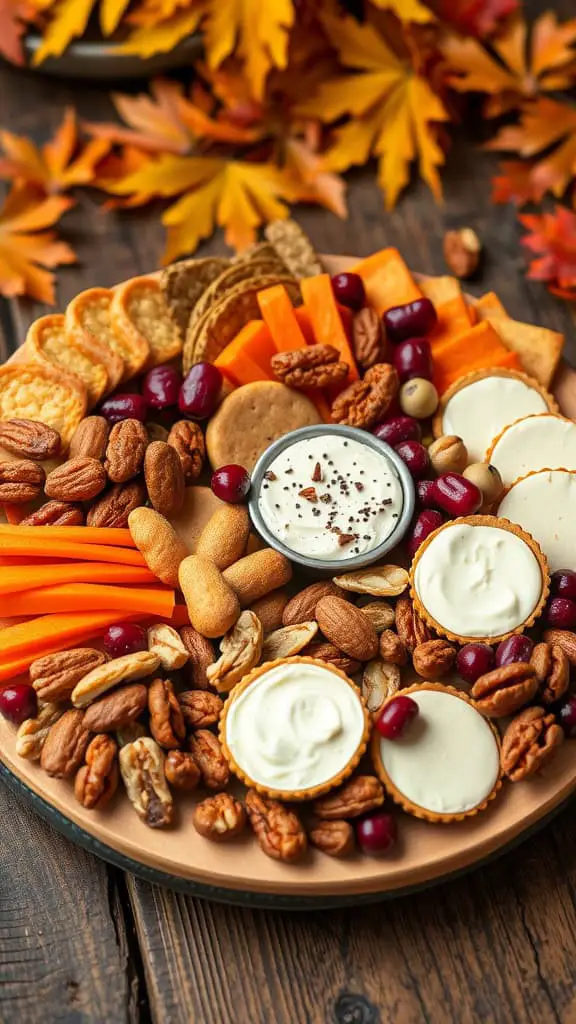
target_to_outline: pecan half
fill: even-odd
[[[148,445],[144,461],[144,472],[146,485],[151,504],[158,512],[169,519],[174,516],[180,511],[184,501],[184,473],[179,455],[172,446],[166,442],[156,441]]]
[[[108,527],[121,528],[127,528],[130,512],[146,504],[146,490],[144,484],[141,480],[133,480],[123,484],[116,484],[103,494],[92,506],[87,515],[87,525],[102,528]]]
[[[245,805],[250,822],[259,844],[264,853],[271,858],[291,863],[301,858],[307,849],[306,833],[297,815],[279,802],[262,796],[253,789],[249,789],[246,794]]]
[[[159,745],[168,749],[179,747],[187,734],[181,707],[175,694],[172,682],[168,680],[156,679],[150,685],[148,691],[148,706],[150,714],[150,730],[154,738]]]
[[[47,526],[72,526],[84,524],[84,515],[81,506],[65,502],[55,501],[48,501],[37,510],[21,520],[20,525]]]
[[[576,633],[568,630],[552,629],[544,630],[543,639],[544,641],[559,647],[563,650],[566,655],[571,666],[576,667]]]
[[[348,781],[337,790],[313,802],[313,812],[317,818],[329,820],[354,818],[380,806],[384,803],[384,790],[382,784],[375,776],[359,775]]]
[[[376,364],[383,361],[384,353],[384,334],[381,319],[373,308],[367,306],[355,313],[352,322],[352,339],[354,355],[357,363],[366,371]]]
[[[376,658],[366,664],[364,668],[362,680],[362,693],[368,709],[371,713],[377,712],[382,706],[385,700],[399,690],[401,685],[401,676],[399,667],[380,658]]]
[[[48,497],[65,502],[86,501],[93,499],[103,490],[107,483],[106,473],[101,463],[97,460],[90,457],[80,456],[69,460],[49,473],[46,479],[45,492]]]
[[[493,718],[502,717],[512,714],[534,697],[538,688],[538,679],[534,669],[530,663],[517,662],[494,669],[478,678],[471,689],[471,695],[474,699],[477,710],[487,717]]]
[[[44,469],[35,462],[28,460],[21,460],[12,462],[0,462],[0,501],[15,504],[22,504],[36,499],[40,496],[46,477]]]
[[[514,718],[507,728],[502,739],[501,758],[502,770],[512,782],[520,781],[534,774],[553,757],[557,748],[563,742],[564,736],[562,728],[556,723],[554,715],[548,712],[542,707],[531,707],[524,710]]]
[[[163,753],[157,743],[149,737],[143,737],[126,745],[120,750],[119,759],[121,774],[130,800],[138,816],[148,825],[154,829],[169,826],[173,820],[173,801],[166,782]]]
[[[127,686],[121,687],[95,701],[86,709],[84,723],[86,728],[92,732],[101,733],[106,733],[125,728],[139,717],[146,708],[148,694],[147,687],[142,684],[135,683]]]
[[[166,624],[159,623],[152,626],[147,630],[148,649],[159,657],[161,667],[167,671],[173,671],[182,668],[188,660],[189,654],[178,632],[170,626]]]
[[[81,765],[90,738],[90,734],[83,724],[84,715],[82,711],[73,709],[65,712],[50,728],[43,745],[40,758],[41,767],[50,775],[56,777],[68,777],[74,774]]]
[[[303,655],[325,662],[338,668],[349,676],[354,674],[360,670],[362,663],[354,659],[349,656],[343,651],[330,642],[323,640],[311,642],[302,652]]]
[[[185,723],[191,729],[204,728],[214,724],[218,721],[223,705],[222,699],[216,694],[204,690],[190,690],[181,692],[178,697]]]
[[[200,770],[203,783],[207,788],[217,790],[225,788],[228,784],[230,775],[229,768],[225,758],[218,738],[211,732],[205,729],[200,729],[189,736],[189,748]]]
[[[107,444],[111,426],[103,416],[90,416],[83,419],[77,427],[70,443],[69,454],[72,459],[81,456],[93,458],[100,461],[104,459]]]
[[[383,660],[388,663],[398,666],[404,666],[408,660],[408,651],[405,643],[399,635],[390,629],[385,629],[380,635],[380,653]]]
[[[85,763],[79,770],[75,778],[74,789],[75,796],[78,802],[87,809],[101,809],[107,805],[116,791],[119,780],[119,772],[117,758],[117,746],[115,741],[112,737],[105,735],[97,735],[92,739],[87,748],[85,756]]]
[[[21,458],[39,461],[52,458],[58,455],[61,449],[61,440],[59,432],[44,423],[26,419],[12,419],[0,422],[0,446]]]
[[[276,379],[290,387],[299,388],[322,388],[343,381],[348,374],[349,368],[347,363],[339,360],[339,352],[334,346],[327,344],[313,344],[300,349],[275,354],[271,360],[271,366]]]
[[[321,820],[314,823],[308,834],[310,842],[318,849],[330,856],[342,858],[351,854],[355,848],[354,831],[352,826],[349,822],[342,820]]]
[[[213,643],[202,635],[190,625],[180,628],[180,636],[189,654],[189,659],[186,668],[191,688],[205,690],[210,686],[207,677],[207,668],[215,662],[216,657]]]
[[[456,649],[448,642],[442,639],[430,640],[416,646],[413,653],[413,666],[418,675],[425,679],[434,680],[439,679],[450,671],[454,664],[456,656]]]
[[[417,646],[431,640],[430,630],[416,612],[409,597],[400,597],[396,604],[395,618],[396,629],[408,652],[412,654]]]
[[[568,688],[570,677],[570,664],[564,651],[557,645],[542,642],[536,645],[533,650],[530,662],[536,674],[539,687],[539,699],[545,704],[550,704],[561,698]]]
[[[148,446],[149,440],[145,426],[139,421],[135,419],[125,419],[113,425],[109,435],[104,466],[110,479],[116,483],[124,483],[136,476],[142,469],[146,450]]]
[[[205,441],[201,427],[197,424],[187,420],[180,420],[173,425],[167,437],[167,443],[176,450],[181,462],[186,485],[193,483],[201,474],[206,455]]]
[[[331,408],[332,418],[336,422],[367,429],[384,416],[399,390],[399,380],[397,372],[391,364],[377,363],[366,372],[364,379],[353,383],[336,398]]]
[[[167,780],[174,788],[185,791],[191,791],[196,788],[201,778],[201,773],[191,753],[178,750],[169,750],[166,756],[164,767]]]
[[[29,671],[31,682],[40,700],[45,701],[63,701],[69,698],[77,683],[89,672],[106,662],[106,656],[100,651],[89,648],[77,648],[45,656],[34,661],[31,665]]]
[[[47,703],[39,708],[37,716],[21,723],[17,731],[15,745],[16,752],[19,756],[29,760],[36,760],[40,758],[43,746],[51,727],[57,722],[64,712],[63,706],[53,703]]]
[[[225,841],[234,838],[244,830],[247,819],[246,812],[241,802],[228,793],[221,793],[205,799],[195,806],[192,821],[197,832],[204,837],[217,842]]]
[[[221,656],[216,662],[207,668],[207,680],[220,692],[227,692],[249,672],[260,660],[263,644],[263,629],[260,620],[252,611],[244,610],[233,627],[223,638],[220,644]]]

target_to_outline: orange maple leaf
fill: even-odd
[[[502,33],[490,42],[492,52],[473,38],[463,38],[449,34],[442,45],[442,51],[452,73],[449,80],[453,88],[462,92],[474,91],[489,94],[484,109],[485,117],[495,117],[518,107],[524,99],[535,97],[539,92],[568,88],[574,81],[574,62],[576,51],[572,48],[576,42],[576,18],[561,24],[553,11],[546,11],[533,23],[529,41],[526,21],[520,17],[513,18]]]
[[[438,17],[443,21],[451,25],[460,32],[480,38],[485,38],[493,34],[501,21],[517,11],[519,7],[519,0],[441,0],[432,4]]]
[[[508,151],[529,158],[545,153],[542,158],[533,163],[529,175],[533,196],[540,197],[548,190],[558,197],[562,196],[576,173],[576,108],[541,96],[537,101],[524,105],[518,125],[504,126],[484,148],[493,151]]]
[[[62,196],[39,197],[38,193],[28,188],[16,186],[12,189],[0,211],[0,293],[6,297],[27,295],[43,303],[54,304],[54,275],[47,268],[76,262],[76,255],[69,245],[58,239],[54,232],[42,230],[53,226],[72,204],[71,200]]]
[[[246,77],[250,84],[251,92],[255,99],[261,99],[264,94],[267,76],[273,68],[286,68],[288,59],[288,46],[290,33],[295,20],[294,0],[205,0],[206,19],[204,25],[204,42],[208,66],[217,69],[233,52],[244,61]]]
[[[492,189],[491,199],[493,203],[498,204],[513,203],[518,206],[522,206],[529,202],[540,202],[545,190],[533,180],[533,173],[534,163],[527,161],[505,161],[500,164],[500,173],[491,179]]]
[[[560,297],[576,300],[576,214],[562,206],[557,205],[554,213],[520,215],[519,220],[531,233],[521,239],[522,244],[532,252],[539,254],[539,258],[531,261],[527,277],[532,279],[545,281],[549,290]]]
[[[94,178],[96,165],[109,150],[111,144],[106,140],[94,140],[84,145],[79,143],[76,116],[73,108],[67,108],[63,121],[51,141],[39,148],[28,137],[15,135],[5,130],[0,131],[0,145],[5,155],[0,161],[0,177],[24,184],[28,183],[42,189],[47,194],[54,194],[66,191],[74,186],[90,184]]]
[[[18,65],[24,64],[24,57],[21,42],[21,38],[26,28],[26,23],[33,20],[35,11],[26,0],[0,0],[0,54],[9,61]]]

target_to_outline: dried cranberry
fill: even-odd
[[[433,489],[435,481],[430,479],[422,479],[417,482],[417,497],[420,504],[425,508],[434,508],[435,504],[434,493]]]
[[[107,628],[103,637],[103,645],[106,652],[111,658],[115,658],[143,651],[148,649],[147,636],[146,630],[136,623],[126,622],[112,625]]]
[[[36,717],[38,710],[37,696],[33,687],[25,683],[14,683],[3,688],[0,692],[0,714],[15,725],[19,725],[27,719]]]
[[[195,420],[203,420],[207,418],[214,412],[220,395],[222,384],[222,376],[218,368],[211,363],[200,362],[193,365],[181,386],[179,398],[179,410],[186,416]]]
[[[558,707],[556,712],[559,722],[568,738],[576,738],[576,695],[572,695],[565,698]]]
[[[389,813],[378,810],[357,820],[355,824],[356,839],[361,850],[365,853],[371,855],[384,855],[394,844],[397,837],[396,819]]]
[[[555,628],[569,630],[574,630],[576,627],[576,603],[570,599],[562,597],[554,597],[549,600],[545,613],[546,620],[549,626]]]
[[[388,740],[397,739],[414,718],[419,714],[419,708],[417,702],[408,696],[400,694],[385,704],[375,723],[377,729],[384,738]]]
[[[426,537],[444,523],[444,516],[439,512],[432,509],[424,509],[416,519],[407,543],[407,549],[412,558]]]
[[[393,446],[395,450],[404,462],[409,470],[414,480],[418,480],[423,478],[429,470],[429,459],[427,451],[422,444],[416,441],[405,441]]]
[[[392,355],[393,364],[398,373],[401,383],[414,378],[421,378],[431,381],[433,374],[433,365],[430,344],[425,338],[413,338],[402,342],[394,347]]]
[[[471,684],[475,683],[477,679],[492,669],[494,662],[494,654],[493,650],[489,645],[477,643],[470,643],[461,648],[458,653],[456,663],[457,670],[463,680]]]
[[[551,592],[560,597],[576,600],[576,573],[572,570],[566,569],[554,572],[551,577]]]
[[[336,300],[342,305],[355,311],[359,310],[365,304],[365,292],[364,283],[360,275],[352,272],[345,272],[335,275],[331,279],[332,287]]]
[[[410,440],[421,441],[421,427],[417,420],[412,417],[403,415],[399,415],[387,419],[373,428],[372,433],[380,439],[392,446],[394,446],[404,441]]]
[[[219,468],[213,474],[211,480],[211,487],[214,494],[224,502],[236,504],[244,502],[249,492],[251,483],[249,474],[242,466],[231,464]]]
[[[387,336],[392,342],[398,342],[411,337],[418,337],[428,335],[438,321],[436,311],[429,298],[421,298],[400,306],[392,307],[383,314],[383,321]]]
[[[437,506],[449,514],[456,516],[469,516],[477,512],[483,501],[482,494],[477,486],[460,474],[454,473],[447,473],[438,477],[434,482],[433,496]]]
[[[136,393],[114,394],[103,402],[100,408],[100,412],[112,425],[126,419],[135,419],[141,422],[145,422],[148,414],[148,401],[142,396]]]
[[[182,381],[180,373],[172,366],[165,364],[151,369],[145,376],[142,387],[142,393],[151,408],[163,410],[177,405]]]
[[[496,667],[501,667],[520,662],[525,663],[530,661],[534,645],[533,641],[528,636],[518,635],[513,635],[500,643],[496,649],[495,656],[495,661]]]

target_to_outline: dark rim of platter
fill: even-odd
[[[196,882],[151,868],[116,851],[91,835],[68,819],[48,802],[36,794],[0,761],[0,778],[17,797],[21,797],[37,814],[68,839],[114,866],[137,876],[146,881],[200,898],[242,907],[277,910],[306,911],[344,908],[367,905],[415,893],[463,876],[491,862],[514,849],[527,839],[534,835],[557,816],[573,797],[572,793],[548,814],[508,843],[470,865],[422,883],[388,892],[377,892],[355,895],[307,897],[299,895],[292,896],[231,889]]]

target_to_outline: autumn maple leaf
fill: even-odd
[[[430,8],[418,0],[371,0],[372,4],[379,9],[389,11],[397,16],[401,21],[406,22],[425,23],[434,20],[434,15]]]
[[[21,38],[26,28],[26,24],[32,20],[35,13],[34,9],[27,0],[0,0],[0,54],[10,62],[20,65],[24,63],[24,56],[22,51]]]
[[[576,173],[576,108],[567,104],[542,97],[524,107],[518,124],[506,126],[484,147],[488,150],[513,152],[528,159],[544,153],[530,168],[529,177],[532,194],[531,198],[539,198],[548,190],[558,197],[563,195]]]
[[[296,111],[302,115],[316,117],[323,122],[334,122],[349,114],[350,120],[334,132],[335,141],[325,156],[326,164],[331,170],[342,171],[353,165],[365,163],[371,154],[379,159],[378,179],[385,196],[386,208],[393,207],[399,194],[408,182],[411,162],[417,160],[420,172],[437,199],[442,196],[438,168],[444,161],[444,155],[435,137],[432,124],[450,119],[441,99],[433,91],[427,79],[417,72],[411,62],[396,55],[370,23],[359,25],[352,19],[326,16],[323,20],[330,39],[338,53],[341,63],[356,72],[338,76],[320,85],[315,95],[297,105]]]
[[[479,38],[486,38],[494,33],[503,19],[518,11],[520,5],[518,0],[441,0],[432,4],[438,17],[444,22],[451,25],[461,33]]]
[[[51,141],[38,148],[28,137],[15,135],[5,130],[0,130],[0,144],[5,156],[0,158],[0,177],[15,181],[19,184],[28,183],[42,189],[47,195],[66,191],[74,186],[90,184],[95,176],[95,167],[110,148],[110,143],[105,140],[94,140],[82,146],[79,142],[76,116],[72,108],[68,108],[61,124]]]
[[[540,202],[546,189],[533,180],[534,162],[524,161],[503,161],[500,165],[500,173],[491,179],[492,189],[491,199],[493,203],[498,204],[513,203],[518,206],[522,206],[529,202]]]
[[[272,68],[285,68],[287,64],[289,34],[294,22],[295,16],[293,0],[207,0],[207,15],[204,27],[204,40],[207,62],[210,68],[217,68],[233,51],[244,61],[246,76],[255,99],[262,98],[267,77]]]
[[[43,303],[54,304],[54,275],[47,268],[75,262],[76,256],[72,249],[52,232],[43,230],[52,227],[72,204],[70,199],[59,196],[38,199],[38,194],[28,188],[14,187],[0,210],[0,293],[6,297],[27,295]]]
[[[441,47],[452,73],[449,80],[453,88],[462,92],[476,91],[489,94],[484,111],[486,117],[495,117],[520,106],[523,100],[534,98],[538,92],[562,89],[571,85],[574,80],[573,62],[576,56],[576,51],[572,48],[576,42],[576,18],[559,25],[555,12],[547,10],[533,24],[529,41],[526,22],[520,17],[511,20],[504,32],[490,42],[493,53],[474,39],[449,35]]]
[[[549,290],[560,297],[576,300],[576,214],[564,207],[557,205],[554,213],[523,215],[519,216],[520,221],[531,233],[521,239],[522,244],[532,252],[539,254],[539,258],[531,261],[527,277],[532,279],[545,281]]]

